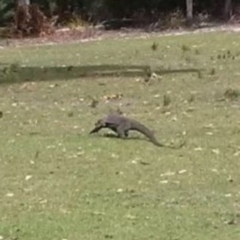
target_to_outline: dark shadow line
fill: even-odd
[[[93,78],[102,77],[145,77],[152,72],[151,71],[150,67],[146,65],[98,65],[76,66],[50,67],[23,67],[12,64],[7,67],[2,67],[0,70],[0,84],[3,83],[26,82],[29,81],[40,81],[63,80],[74,79],[84,77],[89,77]],[[187,69],[158,69],[154,70],[154,73],[161,75],[177,73],[198,73],[203,70],[194,68],[189,68]]]

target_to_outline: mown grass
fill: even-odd
[[[192,67],[204,69],[201,73],[169,74],[153,78],[146,82],[142,76],[97,78],[79,78],[49,81],[38,81],[34,79],[14,84],[0,84],[0,110],[3,114],[0,120],[0,178],[0,236],[4,239],[72,239],[192,239],[240,239],[239,173],[240,161],[240,133],[239,89],[239,38],[238,34],[222,33],[209,34],[141,39],[111,40],[59,46],[8,48],[0,49],[0,63],[5,64],[17,62],[21,65],[34,66],[86,65],[110,64],[149,65],[153,68],[175,69]],[[186,140],[187,144],[182,149],[176,150],[156,147],[138,134],[131,134],[136,138],[123,141],[115,138],[88,135],[95,121],[106,114],[121,109],[127,116],[140,120],[154,130],[159,140],[166,143]],[[155,41],[158,46],[155,52],[150,48]],[[97,107],[91,107],[93,99],[97,102]],[[168,99],[168,105],[164,103],[165,95]]]

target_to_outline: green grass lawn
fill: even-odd
[[[28,82],[20,82],[12,84],[4,83],[0,84],[0,110],[3,115],[0,121],[0,239],[49,240],[107,239],[132,240],[148,239],[185,240],[240,240],[240,234],[240,80],[240,34],[228,33],[211,33],[156,38],[107,40],[67,45],[24,47],[10,47],[0,49],[0,64],[4,65],[14,63],[31,67],[53,67],[65,65],[79,66],[100,65],[150,65],[152,69],[182,69],[195,68],[204,69],[199,73],[172,73],[158,76],[146,83],[143,76],[121,77],[123,76],[70,78],[66,74],[65,79],[48,81],[38,81],[29,77]],[[139,134],[132,133],[133,138],[122,140],[103,136],[108,130],[93,136],[88,135],[96,120],[118,109],[122,110],[127,116],[139,120],[154,130],[159,141],[176,144],[180,141],[186,140],[186,145],[178,150],[156,147]],[[168,96],[170,102],[169,106],[164,106],[164,96]],[[151,47],[154,42],[159,46],[154,52]],[[96,107],[91,107],[93,99],[98,102]]]

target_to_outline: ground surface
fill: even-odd
[[[24,38],[8,39],[0,39],[0,48],[7,46],[44,45],[52,45],[62,43],[75,43],[92,41],[96,41],[105,39],[134,38],[146,38],[166,36],[173,36],[180,35],[205,33],[214,32],[240,32],[239,22],[224,24],[215,23],[211,23],[202,28],[189,29],[187,28],[179,28],[178,30],[174,29],[150,31],[139,29],[128,29],[128,28],[115,31],[108,31],[92,28],[91,27],[86,29],[78,28],[63,28],[56,30],[55,34],[43,36],[35,38],[35,37]]]
[[[154,37],[143,39],[106,39],[102,41],[44,46],[3,47],[0,51],[0,63],[4,66],[15,62],[30,67],[56,66],[127,65],[151,65],[153,72],[159,69],[169,69],[169,74],[154,76],[147,83],[145,77],[138,75],[130,77],[101,77],[69,78],[67,74],[62,79],[38,81],[42,77],[29,74],[28,82],[20,82],[12,84],[4,83],[0,84],[0,109],[3,115],[0,121],[0,178],[0,236],[4,239],[50,239],[137,239],[199,239],[238,240],[240,236],[240,194],[239,189],[240,177],[239,173],[240,161],[240,125],[239,74],[240,48],[239,33],[217,32],[191,35]],[[155,147],[142,136],[132,133],[134,138],[124,141],[117,139],[98,136],[87,136],[97,118],[117,109],[121,110],[128,116],[140,120],[154,130],[158,139],[166,143],[177,143],[183,139],[188,142],[182,149],[176,150]],[[170,73],[175,69],[189,69],[191,68],[204,69],[198,73]]]

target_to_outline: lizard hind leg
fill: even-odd
[[[123,139],[127,137],[128,135],[128,130],[126,130],[124,126],[120,125],[116,128],[116,131],[119,137]]]
[[[116,129],[118,136],[123,139],[127,137],[128,137],[128,131],[129,131],[131,126],[129,122],[125,120],[121,120]]]

